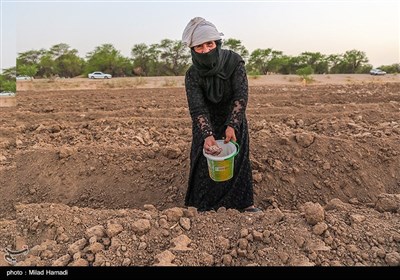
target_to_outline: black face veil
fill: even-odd
[[[223,84],[223,80],[229,79],[239,62],[243,61],[241,57],[235,53],[229,50],[225,50],[221,49],[221,39],[216,42],[217,47],[211,51],[207,53],[196,53],[192,47],[191,52],[193,64],[197,71],[199,71],[200,76],[205,77],[206,81],[206,96],[211,102],[216,103],[220,102],[223,96],[224,91]]]

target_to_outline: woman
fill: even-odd
[[[190,114],[192,119],[192,142],[190,158],[190,172],[188,186],[185,201],[186,206],[193,206],[202,211],[216,209],[220,207],[233,208],[243,211],[257,212],[262,211],[254,206],[252,176],[249,154],[249,142],[248,127],[245,113],[248,97],[248,82],[243,59],[236,52],[221,49],[221,35],[213,24],[200,17],[196,17],[189,22],[183,33],[182,40],[191,50],[193,64],[188,70],[185,77],[185,85]],[[240,152],[235,158],[233,179],[222,182],[215,182],[209,176],[208,172],[207,161],[203,154],[203,147],[206,153],[212,153],[218,139],[224,139],[225,144],[232,140],[237,142],[240,147]]]

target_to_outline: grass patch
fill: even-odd
[[[296,69],[296,73],[300,78],[300,79],[304,86],[305,85],[311,83],[315,80],[314,79],[311,75],[313,74],[313,69],[308,64],[308,66],[301,68],[297,70]]]
[[[310,84],[314,82],[315,80],[312,76],[308,75],[301,77],[301,80],[303,84]]]
[[[352,77],[348,76],[345,77],[346,82],[351,83],[353,83],[354,82]]]
[[[168,79],[164,79],[164,83],[161,85],[164,87],[173,87],[177,86],[177,82],[176,80]]]
[[[128,88],[132,86],[132,80],[128,79],[123,79],[125,80],[114,80],[113,82],[114,86],[112,87],[117,88]]]
[[[135,77],[133,83],[136,87],[137,86],[145,85],[147,82],[144,78],[140,77],[136,78]]]
[[[108,88],[115,88],[116,87],[115,83],[111,82],[107,82],[109,81],[105,82],[105,86]]]

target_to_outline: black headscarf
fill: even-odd
[[[221,39],[216,42],[217,47],[208,53],[196,53],[192,47],[191,50],[192,60],[195,68],[201,77],[205,77],[206,85],[205,95],[211,102],[216,103],[220,102],[222,99],[224,90],[223,85],[223,80],[229,79],[239,62],[243,61],[240,55],[230,50],[221,49]]]

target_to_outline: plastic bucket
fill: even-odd
[[[206,157],[208,166],[209,175],[211,179],[217,182],[221,182],[226,181],[232,178],[234,173],[234,158],[239,152],[239,146],[236,142],[232,141],[225,144],[223,140],[216,140],[218,146],[222,148],[222,152],[217,156],[213,156],[205,153],[203,148],[203,155]]]

